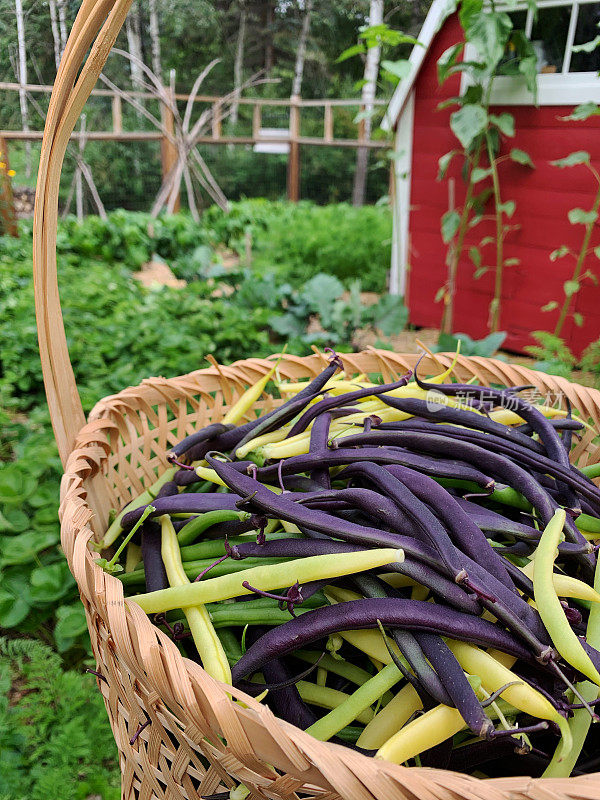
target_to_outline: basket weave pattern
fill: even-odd
[[[99,669],[106,681],[99,680],[121,757],[124,798],[194,798],[235,784],[231,777],[249,787],[256,797],[286,800],[299,797],[358,800],[460,798],[600,798],[600,777],[587,777],[554,781],[517,778],[483,781],[445,771],[405,768],[376,761],[334,744],[321,743],[279,719],[254,700],[213,680],[196,664],[182,657],[170,638],[151,623],[133,600],[124,600],[121,581],[99,570],[86,544],[92,536],[92,511],[86,501],[86,482],[94,475],[102,475],[110,502],[94,519],[102,530],[108,507],[120,507],[156,479],[156,471],[167,466],[165,454],[174,443],[200,426],[221,419],[229,405],[272,366],[272,361],[251,359],[226,367],[216,366],[174,379],[152,379],[99,402],[78,437],[63,478],[61,511],[63,547],[82,594]],[[600,420],[600,392],[524,368],[493,360],[460,358],[456,370],[458,378],[514,385],[531,383],[545,395],[563,393],[575,408],[596,423]],[[416,364],[416,356],[402,356],[383,351],[370,351],[342,358],[348,373],[378,373],[390,381]],[[317,355],[301,359],[285,355],[279,365],[280,376],[294,380],[318,374],[326,361]],[[598,447],[590,444],[592,433],[586,433],[573,453],[581,465],[599,457]],[[441,355],[438,364],[426,360],[422,365],[424,374],[450,364],[450,356]],[[131,746],[130,739],[147,719],[151,720]],[[276,402],[268,397],[262,403],[266,411]],[[232,702],[227,691],[247,706]]]
[[[198,427],[223,418],[226,408],[273,365],[271,360],[248,359],[225,368],[212,361],[212,367],[173,379],[153,378],[100,402],[85,421],[69,358],[58,292],[56,249],[59,180],[69,137],[121,28],[132,0],[82,0],[59,68],[48,110],[40,158],[33,233],[35,302],[42,367],[51,420],[65,472],[61,486],[61,541],[84,604],[102,692],[120,756],[123,800],[191,800],[225,790],[241,782],[251,791],[250,797],[283,800],[591,800],[600,800],[600,775],[557,780],[511,778],[483,781],[453,772],[402,767],[371,759],[349,749],[317,740],[276,717],[257,701],[214,680],[196,663],[182,657],[173,641],[152,623],[133,600],[125,600],[121,582],[98,567],[88,542],[105,531],[109,508],[120,507],[154,481],[158,471],[166,466],[165,453],[174,443]],[[533,384],[543,394],[562,395],[597,428],[600,418],[600,393],[551,376],[492,360],[460,358],[455,371],[460,378],[507,385]],[[373,350],[343,358],[347,373],[378,373],[387,381],[415,366],[416,357]],[[303,359],[285,355],[278,366],[281,376],[292,379],[315,376],[326,361],[318,354]],[[572,454],[579,464],[600,460],[600,448],[587,431]],[[425,375],[450,363],[447,355],[422,363]],[[267,411],[278,401],[266,396],[261,405]]]

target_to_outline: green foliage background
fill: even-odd
[[[306,201],[297,206],[254,199],[234,204],[228,216],[214,206],[205,213],[199,226],[186,213],[151,221],[146,214],[115,210],[106,222],[90,216],[81,224],[70,218],[59,225],[58,254],[61,298],[70,352],[86,413],[101,398],[153,375],[173,376],[202,367],[209,352],[225,363],[249,356],[266,355],[288,342],[288,351],[305,355],[312,343],[350,349],[355,328],[376,321],[389,335],[404,327],[407,309],[385,296],[376,307],[363,308],[357,275],[369,290],[384,291],[389,257],[391,217],[387,207],[316,206]],[[0,237],[0,576],[0,631],[10,638],[0,641],[0,800],[55,798],[74,800],[98,793],[104,800],[118,798],[118,772],[114,746],[94,677],[82,674],[83,666],[92,665],[84,615],[75,585],[59,547],[58,500],[61,469],[46,408],[37,346],[31,270],[31,223],[22,223],[20,239]],[[131,274],[152,257],[162,258],[189,284],[182,290],[164,287],[144,288]],[[241,265],[225,269],[220,256],[223,246],[243,255]],[[252,242],[252,265],[243,266],[248,236]],[[307,333],[310,319],[318,319],[320,330]]]

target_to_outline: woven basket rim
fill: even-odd
[[[227,366],[216,364],[172,379],[150,378],[99,401],[90,414],[89,421],[79,432],[75,449],[68,459],[61,487],[61,519],[78,519],[74,546],[79,552],[79,560],[87,561],[83,572],[77,571],[76,578],[82,596],[89,592],[90,584],[103,588],[96,597],[85,597],[92,607],[109,595],[113,598],[123,594],[122,583],[116,578],[107,574],[94,563],[87,543],[93,535],[90,526],[91,510],[86,503],[83,481],[99,470],[107,454],[104,424],[115,414],[120,414],[138,394],[150,391],[156,394],[157,401],[164,400],[161,390],[175,383],[193,383],[200,378],[207,377],[223,380],[233,370],[241,370],[250,375],[260,371],[260,365],[271,365],[275,355],[270,362],[264,359],[244,359]],[[443,786],[460,784],[461,797],[479,797],[477,778],[444,770],[408,768],[373,759],[344,747],[327,742],[321,742],[277,717],[242,692],[214,681],[194,662],[180,655],[174,646],[175,653],[170,653],[181,665],[191,683],[200,678],[224,699],[239,713],[239,706],[227,699],[226,691],[243,700],[249,707],[245,714],[254,714],[259,727],[265,720],[265,711],[281,740],[301,745],[305,754],[320,748],[338,763],[352,761],[354,771],[372,773],[374,763],[378,775],[391,777],[394,785],[409,786],[413,792],[414,777],[418,774],[420,788],[425,791],[435,785],[437,792]],[[486,797],[493,797],[499,791],[498,798],[517,792],[533,795],[532,787],[542,780],[544,785],[560,791],[558,797],[575,795],[579,797],[600,798],[600,776],[595,775],[557,780],[525,778],[486,779]],[[520,366],[517,374],[526,378],[531,375],[560,389],[567,386],[576,391],[581,390],[600,410],[600,391]],[[410,362],[419,357],[410,353],[405,356],[371,348],[361,353],[341,355],[342,359],[351,363],[364,356],[375,357],[389,368],[388,359],[406,358]],[[458,367],[482,368],[503,371],[507,366],[505,362],[494,359],[460,357]],[[141,614],[158,635],[164,647],[172,645],[150,621],[133,598],[127,598],[124,603],[128,613],[139,620]],[[283,356],[296,364],[323,363],[324,356],[317,354],[305,357]],[[451,361],[453,354],[437,354],[436,359],[443,367]],[[77,574],[90,573],[91,582],[82,587]],[[73,572],[72,558],[68,563]],[[594,789],[589,783],[593,777]],[[326,779],[320,785],[328,785]]]

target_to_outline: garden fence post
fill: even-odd
[[[12,188],[12,180],[9,174],[10,166],[7,140],[3,137],[0,137],[0,162],[4,165],[0,171],[0,218],[2,221],[2,227],[5,233],[17,239],[19,235]]]
[[[287,192],[288,200],[292,202],[298,202],[300,198],[300,145],[299,141],[300,131],[300,100],[299,96],[295,95],[291,97],[290,105],[289,128],[289,142],[290,146],[288,158],[287,185]]]
[[[161,151],[162,177],[163,181],[177,162],[178,156],[177,148],[167,136],[175,137],[175,124],[173,111],[171,107],[165,103],[161,103],[161,113],[163,126],[167,134],[161,139]],[[164,89],[168,94],[172,105],[176,103],[175,92],[170,88]],[[173,210],[173,213],[177,213],[180,209],[180,194],[178,192]]]

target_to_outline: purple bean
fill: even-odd
[[[418,526],[429,545],[436,549],[445,564],[457,574],[461,571],[460,555],[456,550],[445,528],[425,504],[421,502],[409,488],[390,472],[380,465],[363,462],[346,468],[338,477],[345,477],[355,475],[363,476],[391,498],[401,511],[407,515]]]
[[[428,419],[436,423],[447,423],[477,430],[514,443],[537,452],[545,452],[543,446],[511,427],[497,422],[486,416],[458,408],[454,408],[444,404],[416,398],[395,398],[382,395],[380,399],[388,405],[399,410],[417,417]],[[395,425],[403,425],[399,423],[388,423]]]
[[[469,462],[481,467],[509,485],[517,488],[540,514],[543,524],[547,525],[552,517],[557,505],[543,488],[535,480],[530,474],[507,458],[494,452],[460,440],[451,440],[439,435],[399,431],[388,432],[382,431],[348,437],[344,440],[344,447],[385,445],[386,452],[390,445],[403,445],[433,455],[457,455]],[[568,518],[564,533],[570,541],[584,543],[585,539],[577,529],[572,521]],[[589,556],[581,556],[589,562]],[[332,443],[335,449],[336,440]]]
[[[553,475],[557,480],[567,484],[576,492],[584,494],[592,503],[596,502],[596,510],[594,514],[600,511],[600,492],[590,479],[571,465],[568,469],[550,459],[542,453],[534,453],[531,449],[523,448],[519,445],[512,442],[492,438],[492,434],[483,433],[476,431],[460,430],[450,425],[438,425],[426,421],[408,420],[404,422],[384,423],[378,426],[379,430],[408,431],[419,431],[426,434],[433,434],[456,439],[486,448],[491,447],[498,453],[509,457],[532,472],[536,470]],[[577,497],[578,509],[581,504]]]
[[[527,661],[533,660],[531,654],[512,634],[485,620],[427,602],[389,598],[355,600],[308,611],[301,616],[270,630],[244,654],[232,670],[232,676],[235,681],[262,668],[265,663],[307,645],[333,633],[350,630],[376,628],[378,619],[385,626],[435,633],[486,647],[493,647]]]
[[[312,540],[296,539],[279,539],[267,541],[263,544],[251,542],[231,546],[232,558],[262,557],[269,558],[273,557],[294,558],[300,558],[319,555],[354,552],[364,550],[362,546],[340,541],[335,541],[329,538]]]
[[[192,447],[200,443],[213,439],[217,436],[231,430],[233,426],[220,423],[213,423],[191,434],[183,439],[173,447],[166,457],[173,456],[177,457],[186,453]]]
[[[316,496],[312,495],[298,501],[309,507],[322,507],[322,501],[342,500],[362,510],[367,516],[374,518],[400,533],[415,536],[422,539],[420,521],[408,515],[406,511],[398,506],[392,499],[369,489],[361,488],[348,488],[325,491]]]
[[[316,418],[311,431],[309,451],[312,455],[316,455],[327,450],[327,443],[329,436],[330,425],[333,418],[332,413],[324,413]],[[316,483],[322,488],[327,489],[331,489],[331,482],[328,468],[318,467],[310,472],[310,479]]]
[[[391,628],[390,633],[400,652],[413,670],[414,676],[389,645],[388,650],[391,657],[405,679],[411,683],[423,701],[424,706],[440,703],[452,706],[452,701],[439,676],[426,659],[424,654],[413,633],[407,630],[396,628]],[[364,596],[368,598],[388,598],[394,592],[381,581],[367,574],[360,574],[353,577],[353,582]]]
[[[169,585],[167,576],[161,553],[161,533],[160,528],[156,525],[149,525],[145,524],[142,526],[141,545],[141,551],[144,568],[144,573],[147,592],[157,591],[168,587]]]
[[[556,431],[570,430],[575,431],[581,430],[585,427],[583,423],[578,420],[566,418],[549,419],[548,421]],[[514,429],[526,434],[531,436],[534,432],[528,422],[514,427]]]
[[[303,730],[309,727],[317,720],[316,716],[302,700],[295,685],[290,685],[267,694],[268,704],[272,711],[278,716]],[[265,680],[269,683],[280,683],[288,681],[293,677],[291,670],[283,660],[273,658],[263,665],[263,673]],[[251,634],[251,639],[260,640],[260,634],[266,630],[259,628]]]
[[[564,449],[556,431],[540,411],[514,393],[508,393],[504,390],[488,387],[476,386],[465,384],[428,384],[420,380],[415,372],[415,379],[419,386],[426,390],[440,392],[446,395],[455,396],[460,395],[475,396],[482,400],[489,399],[494,400],[503,407],[513,410],[526,421],[539,436],[550,458],[556,461],[566,469],[570,469],[569,458]],[[565,487],[565,500],[567,505],[576,508],[576,497],[570,487]]]
[[[151,514],[150,519],[163,514],[186,513],[201,513],[214,510],[237,510],[236,502],[240,500],[239,496],[221,493],[206,493],[202,494],[180,494],[153,500],[152,504],[156,510]],[[132,510],[123,516],[122,525],[124,530],[129,530],[140,518],[146,506]]]
[[[443,676],[443,683],[451,699],[472,732],[477,736],[487,738],[494,729],[492,722],[487,716],[457,659],[447,645],[440,636],[418,630],[414,635],[418,644],[438,675]]]
[[[359,525],[339,519],[288,500],[285,496],[276,495],[253,479],[237,471],[232,463],[222,463],[207,455],[209,463],[228,486],[240,496],[247,497],[249,503],[274,516],[338,538],[371,546],[386,546],[403,548],[405,554],[444,571],[444,564],[437,552],[430,547],[412,538]],[[482,602],[493,608],[493,613],[515,629],[535,649],[541,653],[544,649],[543,642],[547,635],[538,613],[464,553],[462,557],[466,573],[476,579],[481,586]],[[496,596],[491,600],[485,600],[484,595],[489,590]]]
[[[287,458],[278,464],[263,467],[257,470],[257,478],[261,481],[268,482],[275,479],[279,471],[284,475],[306,472],[321,466],[333,467],[342,466],[360,461],[371,461],[375,463],[405,465],[418,471],[438,477],[457,478],[472,482],[487,490],[493,487],[494,481],[488,476],[463,461],[434,458],[410,452],[399,447],[389,447],[384,449],[377,447],[364,447],[359,450],[345,447],[345,439],[344,445],[326,454],[316,456],[309,454]],[[242,470],[236,463],[233,468]]]
[[[290,438],[304,431],[310,424],[315,419],[321,414],[336,408],[341,405],[349,405],[363,398],[380,395],[393,390],[406,386],[412,375],[412,370],[395,383],[361,389],[336,396],[325,398],[308,409],[293,426],[286,438]]]
[[[174,481],[165,482],[156,495],[156,499],[164,497],[172,496],[178,494],[178,484]]]
[[[409,537],[360,525],[337,518],[288,499],[287,495],[276,495],[257,481],[237,471],[233,464],[219,461],[208,456],[207,461],[220,477],[239,498],[248,498],[247,502],[263,511],[271,514],[275,517],[289,521],[298,525],[366,546],[392,547],[401,548],[408,554],[425,561],[432,561],[437,565],[442,563],[434,550]]]
[[[396,479],[400,481],[421,501],[429,504],[445,526],[450,534],[455,546],[466,553],[512,590],[513,585],[500,558],[497,557],[484,535],[447,491],[431,478],[401,465],[391,465],[381,469],[388,472]],[[369,468],[365,471],[362,464],[354,464],[344,470],[346,474],[364,474],[376,482],[379,471]]]
[[[228,450],[233,449],[233,454],[236,449],[256,437],[269,432],[279,427],[295,417],[310,401],[321,393],[323,388],[338,369],[343,369],[343,364],[337,355],[333,354],[330,364],[304,388],[300,392],[266,415],[220,436],[217,440],[215,449]]]

